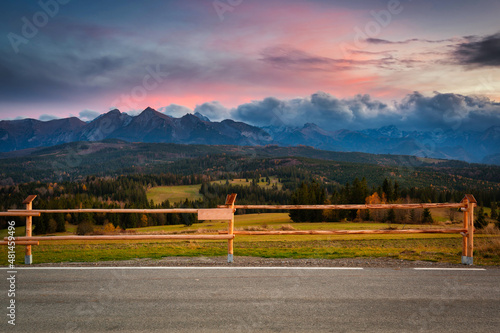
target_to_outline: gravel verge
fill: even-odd
[[[500,269],[500,266],[479,266],[475,265],[469,266],[458,264],[424,261],[414,261],[386,258],[353,258],[331,259],[306,259],[272,258],[248,257],[247,256],[235,257],[233,263],[227,263],[227,257],[166,257],[159,259],[152,259],[148,258],[116,261],[80,262],[46,263],[30,265],[36,267],[195,267],[289,267],[355,267],[378,268],[415,268],[419,267],[454,268],[475,268]]]

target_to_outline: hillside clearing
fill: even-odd
[[[153,200],[154,204],[160,204],[168,199],[171,203],[175,203],[184,202],[186,199],[191,200],[195,200],[202,199],[202,195],[198,193],[201,185],[180,185],[178,186],[163,186],[155,187],[148,189],[146,193],[148,201]]]

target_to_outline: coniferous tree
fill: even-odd
[[[427,208],[425,208],[422,215],[422,223],[433,223],[433,219],[430,210]]]
[[[498,214],[497,211],[498,207],[496,202],[491,202],[491,217],[492,219],[496,219],[498,218]]]
[[[394,187],[393,200],[398,200],[400,197],[400,190],[399,185],[397,181],[394,182]]]
[[[394,223],[396,219],[396,215],[394,209],[389,209],[391,210],[388,210],[387,216],[386,218],[389,223]]]
[[[476,229],[480,229],[484,228],[487,224],[486,218],[485,217],[484,208],[481,206],[479,209],[474,222],[474,226]]]
[[[326,199],[325,191],[318,183],[314,182],[310,185],[303,182],[297,190],[292,194],[291,199],[291,204],[296,205],[315,205],[324,204]],[[318,222],[323,221],[323,214],[322,210],[291,210],[289,214],[290,218],[295,222]]]
[[[387,199],[389,202],[393,200],[393,191],[392,182],[386,178],[385,178],[382,186],[382,190],[385,194]]]

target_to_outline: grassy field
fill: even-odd
[[[462,244],[460,235],[450,234],[424,234],[400,235],[318,235],[252,236],[238,235],[234,241],[235,256],[247,256],[289,258],[325,258],[386,257],[411,260],[423,260],[456,263],[460,262]],[[91,242],[77,241],[59,241],[57,242],[43,242],[38,246],[33,246],[34,262],[70,262],[112,260],[122,260],[138,258],[159,258],[169,256],[226,256],[227,243],[223,241],[95,241]],[[383,223],[292,223],[286,213],[268,213],[262,214],[235,215],[235,226],[236,230],[255,229],[277,230],[282,228],[300,230],[315,229],[380,229],[388,227]],[[500,235],[496,231],[489,234],[476,234],[474,262],[480,265],[500,265]],[[189,226],[160,226],[132,229],[134,233],[216,233],[227,228],[227,221],[207,221]],[[0,247],[0,266],[7,266],[7,247]],[[16,264],[23,265],[24,246],[17,246]],[[404,228],[421,228],[430,226],[412,225]],[[16,230],[18,235],[24,234],[24,228],[20,227]],[[457,223],[447,227],[458,227],[462,223]],[[7,231],[1,230],[0,234],[3,238]],[[401,229],[402,225],[392,224]],[[436,224],[431,227],[443,227]]]
[[[168,200],[172,203],[182,202],[187,199],[192,200],[197,200],[202,198],[202,194],[199,194],[200,185],[183,185],[179,186],[164,186],[154,187],[148,190],[146,193],[148,201],[152,199],[155,204],[159,204],[167,200]]]
[[[187,199],[192,200],[197,200],[203,198],[199,193],[201,185],[163,186],[154,187],[146,191],[148,201],[152,199],[155,204],[159,204],[168,199],[172,203],[182,202]],[[282,185],[275,176],[270,177],[270,184],[261,180],[257,185],[264,188],[271,188],[274,184],[281,190]],[[230,184],[235,185],[250,186],[251,180],[248,182],[244,179],[234,179],[229,181]],[[212,181],[213,184],[226,184],[226,180],[218,180],[216,181]]]
[[[278,178],[275,176],[270,176],[270,184],[268,184],[265,180],[265,176],[263,179],[262,176],[257,184],[257,185],[263,188],[273,188],[271,187],[275,185],[280,189],[282,188],[282,183],[280,183]],[[232,185],[251,186],[251,179],[248,179],[248,183],[245,179],[233,179],[228,182]],[[227,180],[219,180],[215,181],[210,182],[213,184],[226,184]]]

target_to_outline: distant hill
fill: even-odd
[[[500,153],[500,127],[493,126],[482,132],[462,132],[449,130],[421,131],[402,131],[393,125],[380,128],[357,131],[346,129],[333,132],[325,130],[312,122],[298,128],[269,126],[261,128],[227,119],[220,122],[213,122],[202,114],[187,114],[180,118],[175,118],[156,111],[150,107],[136,116],[131,116],[118,110],[114,110],[102,115],[87,124],[77,118],[58,119],[47,122],[31,119],[8,121],[0,121],[0,152],[8,152],[39,147],[47,147],[70,142],[87,141],[91,142],[109,139],[118,139],[128,142],[254,146],[263,146],[271,144],[286,147],[305,145],[324,150],[340,152],[358,152],[378,154],[408,155],[429,158],[456,160],[479,163],[500,164],[498,157]]]
[[[380,184],[384,178],[392,178],[407,186],[434,186],[452,189],[463,189],[472,187],[489,188],[496,188],[500,186],[500,166],[472,164],[466,162],[415,157],[415,156],[338,152],[327,151],[305,146],[283,147],[275,145],[260,146],[208,145],[193,145],[162,143],[132,143],[117,139],[108,139],[97,142],[74,142],[51,147],[33,148],[14,152],[0,153],[0,185],[10,185],[34,181],[49,181],[77,180],[90,175],[95,175],[105,177],[141,173],[145,174],[172,173],[188,175],[193,174],[211,174],[216,178],[228,172],[238,173],[249,171],[270,170],[269,174],[275,174],[275,168],[291,168],[302,169],[343,184],[350,182],[356,177],[360,178],[365,177],[374,184]]]

